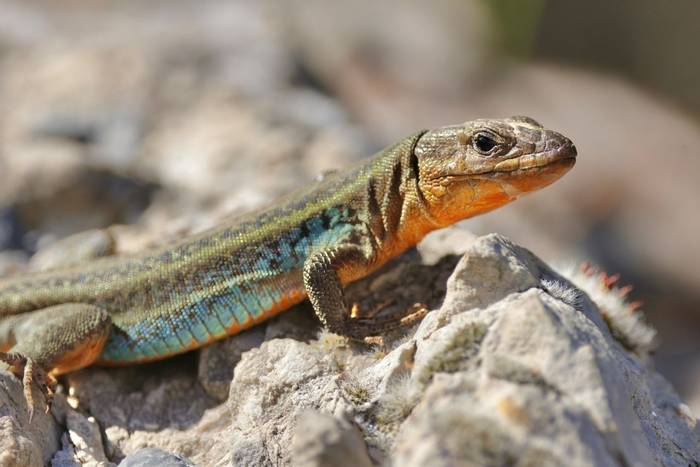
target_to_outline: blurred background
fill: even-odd
[[[251,210],[329,170],[345,166],[418,129],[486,117],[528,115],[574,139],[580,155],[576,169],[553,186],[488,215],[465,222],[458,227],[480,234],[498,230],[551,262],[590,260],[635,286],[631,298],[644,301],[643,309],[661,336],[654,364],[678,389],[697,415],[700,411],[700,182],[700,61],[698,57],[700,2],[641,0],[519,0],[358,0],[351,2],[319,0],[0,0],[0,274],[32,268],[31,255],[38,249],[72,233],[111,225],[118,252],[131,251],[213,225],[230,213]]]

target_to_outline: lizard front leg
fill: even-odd
[[[413,324],[426,315],[424,311],[397,309],[389,312],[385,310],[372,317],[352,317],[344,298],[341,277],[356,277],[358,270],[363,271],[368,268],[369,259],[361,247],[353,245],[343,245],[332,249],[320,251],[310,256],[305,262],[303,272],[304,285],[308,296],[320,321],[332,332],[359,340],[372,336],[379,336],[397,328]]]
[[[78,303],[68,303],[21,314],[8,316],[0,320],[0,335],[13,343],[8,352],[0,352],[0,361],[9,365],[13,373],[23,381],[24,393],[29,407],[30,421],[35,407],[32,395],[32,384],[37,383],[49,401],[55,380],[53,376],[75,370],[90,365],[99,355],[109,335],[112,320],[106,311],[96,306]]]

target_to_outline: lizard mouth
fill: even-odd
[[[496,174],[501,173],[509,173],[513,175],[526,174],[554,168],[571,167],[575,164],[577,153],[576,147],[569,140],[565,143],[549,150],[538,153],[525,155],[500,162],[493,167],[492,173]]]
[[[510,158],[497,163],[491,167],[475,173],[453,174],[444,177],[448,182],[467,181],[473,189],[483,183],[493,182],[500,186],[502,192],[507,194],[512,200],[525,193],[530,192],[551,184],[570,170],[576,164],[577,150],[573,143],[567,138],[561,136],[551,143],[551,147],[544,151]]]
[[[575,146],[568,139],[565,144],[559,145],[549,150],[505,160],[499,163],[489,172],[474,178],[480,179],[485,182],[490,181],[498,184],[502,193],[506,194],[510,200],[516,199],[526,193],[534,191],[549,185],[561,177],[575,165],[577,153]]]

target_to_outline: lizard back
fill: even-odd
[[[234,219],[227,224],[179,242],[169,247],[157,249],[139,255],[108,257],[74,267],[24,275],[0,281],[0,328],[3,320],[12,316],[63,303],[88,303],[107,310],[112,318],[113,329],[100,357],[102,363],[117,364],[158,359],[189,350],[240,331],[264,320],[306,298],[301,275],[304,261],[312,252],[341,242],[355,234],[362,202],[353,196],[371,169],[371,159],[347,174],[332,176],[309,188],[296,192],[263,211]]]

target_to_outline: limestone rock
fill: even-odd
[[[46,247],[42,248],[30,259],[29,266],[31,270],[44,271],[54,268],[71,266],[97,258],[114,254],[114,240],[107,229],[92,229],[62,239]]]
[[[92,462],[108,461],[117,462],[147,446],[183,455],[198,465],[229,463],[235,465],[342,465],[343,460],[359,465],[539,465],[608,466],[688,465],[700,458],[700,445],[695,418],[669,385],[646,363],[646,348],[630,346],[626,336],[643,336],[650,329],[640,321],[603,313],[592,297],[601,302],[602,289],[590,296],[529,252],[497,234],[474,239],[450,276],[444,300],[413,331],[385,336],[381,344],[366,345],[324,332],[314,339],[307,306],[302,304],[272,324],[218,345],[228,356],[221,360],[215,347],[202,353],[198,382],[195,359],[189,355],[142,367],[106,370],[93,368],[70,375],[68,381],[79,411],[92,413],[104,436],[103,447],[91,421],[63,404],[52,411],[70,430],[54,463],[67,465],[80,454]],[[2,425],[5,453],[5,465],[41,465],[57,451],[60,428],[43,414],[34,422],[47,424],[40,437],[24,422],[21,384],[3,373],[5,404],[10,409]],[[435,294],[436,284],[427,279],[430,272],[444,283],[443,270],[453,268],[455,257],[446,257],[429,267],[413,252],[351,287],[350,294],[397,298],[401,303]],[[228,395],[225,404],[218,405],[207,392],[219,399]],[[229,388],[227,372],[234,369]]]
[[[238,339],[225,339],[206,347],[199,353],[198,380],[206,392],[211,396],[222,402],[227,399],[234,368],[240,359],[242,353],[258,346],[263,342],[265,327],[259,326],[242,333]]]
[[[192,463],[178,455],[169,453],[156,448],[145,448],[134,453],[126,457],[119,465],[119,467],[193,467]]]
[[[104,450],[102,437],[99,426],[94,417],[87,417],[83,414],[71,408],[64,397],[58,397],[52,405],[53,414],[67,430],[61,437],[62,449],[57,452],[51,460],[52,467],[71,467],[75,466],[96,467],[101,467],[113,465],[108,460]]]
[[[311,411],[300,413],[292,443],[292,464],[301,467],[338,467],[351,465],[358,467],[369,467],[373,465],[368,457],[366,445],[359,431],[345,420]]]
[[[21,380],[0,369],[0,466],[7,467],[41,466],[48,462],[59,447],[60,430],[58,425],[52,416],[44,412],[43,406],[39,403],[34,412],[31,424],[29,421],[27,404],[23,393]],[[35,400],[39,401],[41,397],[38,391],[34,391]]]
[[[546,292],[554,281],[562,287],[573,287],[525,250],[496,235],[482,237],[460,262],[448,285],[444,307],[425,318],[416,335],[415,364],[409,377],[426,388],[422,399],[401,426],[394,444],[396,465],[452,465],[456,462],[485,465],[684,465],[698,458],[700,446],[694,429],[695,421],[676,395],[656,383],[662,378],[614,340],[595,305],[580,291],[576,291],[576,300],[571,304]],[[673,444],[679,449],[670,450],[663,447]]]

